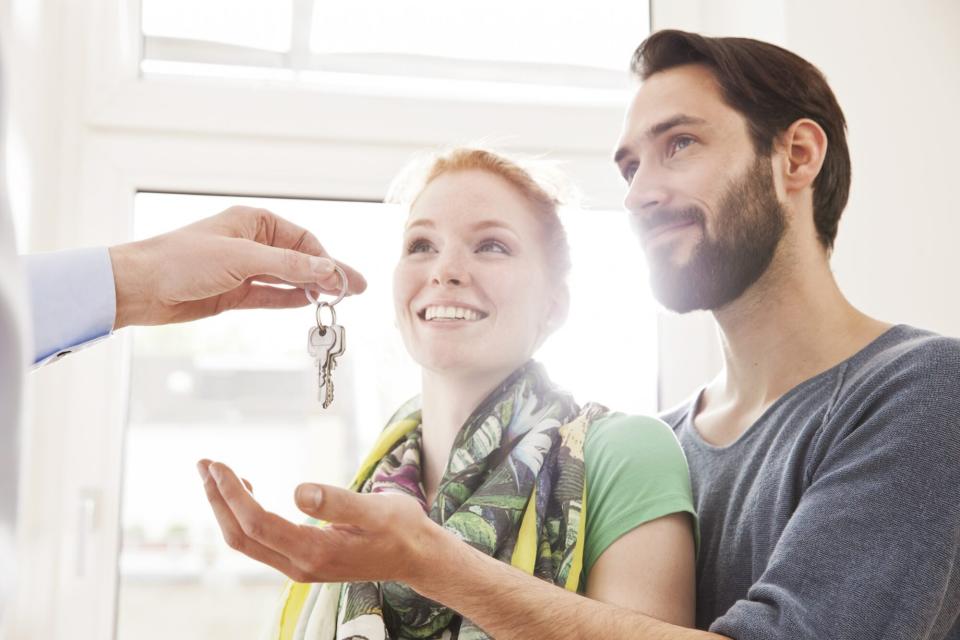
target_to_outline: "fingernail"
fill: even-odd
[[[203,481],[206,482],[210,475],[206,465],[202,462],[197,462],[197,468],[198,472]]]
[[[319,488],[307,485],[300,485],[297,490],[297,501],[305,506],[319,507],[322,501],[322,492]]]
[[[328,274],[334,270],[334,264],[332,260],[320,257],[310,257],[310,265],[313,272],[319,274]]]
[[[210,474],[218,484],[221,480],[222,474],[219,468],[213,462],[208,468]]]

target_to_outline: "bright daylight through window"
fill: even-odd
[[[254,484],[255,494],[268,508],[296,521],[303,519],[292,503],[292,489],[303,480],[344,484],[390,414],[419,388],[419,372],[405,352],[393,322],[392,271],[401,249],[402,212],[396,206],[369,203],[258,199],[142,193],[136,199],[136,235],[141,238],[172,229],[239,201],[266,207],[315,232],[341,258],[362,271],[370,282],[367,293],[338,304],[338,321],[349,330],[350,347],[337,369],[337,401],[325,412],[316,399],[316,378],[304,344],[314,315],[310,308],[232,313],[195,323],[137,330],[134,338],[130,406],[125,455],[118,639],[145,640],[176,637],[182,640],[245,637],[268,618],[283,576],[229,549],[223,542],[193,467],[202,456],[229,462]],[[576,392],[581,400],[595,400],[622,411],[649,414],[656,410],[656,320],[652,302],[642,294],[644,266],[622,211],[563,211],[572,249],[571,316],[538,354],[555,381]],[[639,283],[640,291],[623,289],[625,282]],[[585,364],[604,360],[603,368]]]
[[[481,3],[458,3],[439,0],[400,2],[393,0],[358,0],[346,3],[314,0],[142,0],[144,47],[143,71],[147,74],[202,75],[355,84],[365,77],[409,88],[410,83],[452,87],[465,81],[493,87],[500,85],[531,85],[595,95],[623,89],[629,58],[640,34],[649,30],[648,3],[605,0],[600,3],[492,0]]]
[[[657,398],[657,310],[647,290],[645,264],[624,212],[614,207],[619,192],[608,156],[629,87],[627,68],[631,53],[649,29],[648,2],[602,0],[598,3],[492,0],[481,3],[379,0],[128,0],[140,4],[141,76],[129,93],[149,96],[149,108],[122,112],[137,114],[136,131],[118,128],[108,134],[137,146],[142,130],[155,137],[134,188],[169,193],[140,192],[134,200],[134,236],[150,237],[240,203],[265,207],[314,232],[333,254],[363,272],[370,286],[365,294],[344,300],[336,309],[349,346],[335,373],[336,400],[328,411],[318,403],[316,374],[306,348],[312,309],[235,312],[193,323],[131,331],[130,395],[124,447],[116,637],[122,640],[213,640],[256,637],[277,602],[282,575],[228,548],[207,503],[194,464],[203,457],[226,462],[252,482],[257,500],[286,519],[303,521],[292,500],[293,487],[305,480],[344,485],[394,410],[420,389],[419,371],[405,351],[393,319],[392,272],[401,251],[402,210],[379,202],[188,195],[178,191],[296,195],[329,193],[311,182],[318,174],[334,185],[331,196],[380,198],[376,176],[401,167],[398,158],[416,149],[492,137],[530,153],[569,161],[584,193],[604,207],[562,210],[572,252],[571,311],[565,325],[536,354],[555,382],[575,392],[579,401],[596,401],[622,412],[653,414]],[[230,119],[232,101],[268,97],[254,119],[268,122],[292,103],[325,107],[332,94],[348,103],[334,140],[315,132],[300,136],[306,122],[292,117],[281,137],[240,117],[231,122],[228,135],[204,127]],[[351,137],[369,122],[353,116],[355,103],[389,123],[392,108],[412,96],[424,110],[411,109],[403,141]],[[531,106],[560,110],[553,121],[567,123],[566,113],[585,114],[593,129],[609,131],[609,139],[596,136],[596,147],[582,141],[588,129],[566,147],[544,148],[567,133],[536,118],[513,120]],[[460,114],[477,113],[496,102],[493,130]],[[255,150],[256,160],[239,159],[232,154],[241,144]],[[351,160],[355,143],[371,166]],[[177,104],[172,116],[154,105]],[[153,151],[164,144],[172,150],[167,158]]]

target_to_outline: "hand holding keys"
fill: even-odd
[[[347,292],[347,279],[343,270],[338,265],[335,269],[340,276],[342,285],[339,295],[333,302],[319,301],[313,296],[309,289],[305,289],[305,293],[309,301],[316,306],[316,326],[311,327],[308,333],[308,353],[316,362],[318,370],[318,400],[322,401],[324,409],[328,408],[333,401],[334,389],[332,378],[332,371],[336,368],[337,360],[345,351],[345,329],[337,323],[335,305],[341,301]],[[329,310],[331,318],[330,324],[324,324],[320,313],[325,307]]]

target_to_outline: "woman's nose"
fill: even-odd
[[[432,280],[434,284],[439,285],[456,287],[467,285],[470,281],[469,271],[460,255],[449,253],[440,257],[436,264]]]

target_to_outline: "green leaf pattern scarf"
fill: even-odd
[[[580,410],[569,395],[556,389],[548,380],[541,366],[532,360],[511,375],[479,405],[458,434],[428,517],[482,552],[570,590],[578,591],[582,567],[584,519],[586,494],[583,449],[587,428],[607,410],[596,404]],[[449,608],[428,600],[400,582],[302,585],[289,582],[269,639],[384,640],[399,638],[469,640],[489,638],[481,629]],[[396,412],[371,455],[362,466],[350,487],[362,493],[399,492],[415,497],[426,510],[426,503],[420,479],[421,425],[417,398]]]

